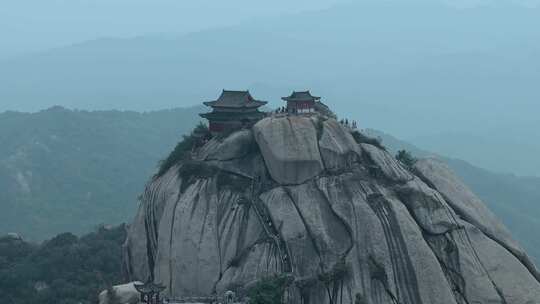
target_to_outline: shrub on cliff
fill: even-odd
[[[286,289],[290,282],[288,278],[284,276],[272,276],[261,279],[257,282],[253,287],[249,288],[247,294],[250,299],[250,303],[257,304],[281,304]]]
[[[396,159],[402,163],[407,169],[411,170],[413,169],[415,164],[417,161],[418,160],[414,157],[412,155],[409,151],[403,150],[399,150],[396,155]]]
[[[161,176],[177,163],[188,158],[190,153],[194,147],[210,137],[210,132],[208,128],[205,124],[201,122],[194,129],[191,134],[183,136],[183,140],[178,143],[174,149],[167,158],[161,161],[157,176]]]

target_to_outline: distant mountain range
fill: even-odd
[[[56,107],[32,114],[13,112],[0,113],[0,209],[0,233],[17,232],[30,240],[41,240],[66,231],[80,234],[91,230],[100,224],[116,224],[131,219],[137,207],[137,196],[144,190],[144,185],[155,172],[159,161],[165,158],[174,146],[200,119],[196,114],[206,110],[202,107],[184,108],[143,113],[115,111],[74,111]],[[489,206],[505,223],[531,254],[540,260],[540,242],[531,232],[540,229],[540,179],[497,174],[479,168],[460,160],[444,158],[451,167]],[[407,149],[419,158],[433,154],[381,132],[369,131],[372,135],[381,137],[384,143],[393,153],[399,149]]]
[[[280,18],[267,18],[234,26],[177,36],[169,35],[143,36],[131,39],[100,39],[0,62],[0,110],[34,111],[58,104],[77,109],[121,109],[142,111],[193,105],[215,97],[222,88],[251,89],[256,97],[272,101],[269,106],[277,106],[280,97],[295,89],[309,88],[322,97],[342,116],[362,118],[361,124],[386,131],[402,138],[415,139],[434,150],[471,161],[496,171],[540,176],[540,141],[536,132],[540,127],[538,118],[540,94],[536,88],[540,80],[540,41],[537,30],[540,26],[540,9],[514,5],[510,2],[496,2],[464,9],[438,2],[419,1],[367,1],[338,5],[330,9],[285,15]],[[447,147],[463,147],[461,155]]]
[[[9,112],[0,114],[0,228],[0,234],[14,231],[20,233],[29,240],[41,240],[63,232],[83,233],[93,230],[99,223],[122,223],[133,215],[137,205],[137,198],[147,180],[156,170],[158,164],[182,137],[198,120],[199,108],[190,108],[144,113],[113,111],[96,112],[72,111],[59,107],[32,114]]]

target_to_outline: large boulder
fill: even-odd
[[[317,124],[322,124],[322,129],[319,142],[319,147],[321,155],[325,168],[331,171],[350,169],[355,162],[360,158],[362,152],[358,145],[349,131],[334,119],[328,119],[326,120],[317,122]]]
[[[418,161],[414,167],[420,176],[443,196],[444,196],[455,211],[463,220],[475,226],[479,229],[488,237],[495,241],[508,250],[525,265],[538,280],[540,280],[540,275],[531,259],[527,255],[522,247],[511,237],[510,233],[507,229],[486,206],[451,170],[448,166],[438,159],[430,158]]]
[[[141,202],[137,214],[129,228],[128,236],[124,244],[123,258],[124,264],[124,271],[128,277],[136,277],[140,280],[146,280],[151,274],[153,268],[158,245],[157,237],[159,232],[157,229],[162,220],[162,216],[166,207],[174,203],[181,190],[178,171],[181,166],[174,166],[162,176],[158,178],[154,178],[147,186],[141,198]],[[151,204],[145,202],[151,202]]]
[[[256,144],[251,130],[247,129],[243,129],[235,132],[224,138],[216,137],[212,139],[199,150],[196,157],[202,160],[213,160],[224,161],[238,159],[244,157],[252,151]]]
[[[266,276],[283,275],[291,282],[286,292],[287,303],[452,304],[480,303],[521,304],[539,303],[540,287],[534,266],[501,223],[489,211],[446,167],[432,160],[418,162],[414,170],[407,170],[387,152],[378,147],[366,144],[356,145],[348,130],[331,119],[324,121],[316,117],[289,116],[262,119],[252,130],[254,141],[249,140],[249,130],[233,134],[219,144],[211,141],[196,154],[207,156],[180,163],[163,175],[152,179],[142,197],[139,210],[131,226],[125,248],[126,265],[129,280],[145,280],[150,275],[167,286],[166,297],[181,300],[217,295],[233,289],[242,298],[247,288]],[[246,154],[240,146],[255,144]]]
[[[100,293],[98,298],[99,300],[99,304],[135,304],[139,303],[140,298],[140,294],[135,288],[135,284],[143,284],[137,281],[135,282],[131,282],[126,284],[113,286],[110,290],[105,290]]]
[[[522,262],[518,260],[514,254],[486,235],[479,229],[466,223],[465,225],[472,244],[478,255],[479,265],[485,269],[489,280],[491,280],[494,288],[501,299],[505,299],[503,303],[534,303],[539,301],[540,297],[540,286],[538,281]],[[469,292],[474,293],[471,289]]]
[[[404,183],[409,181],[413,179],[412,174],[406,169],[388,152],[378,147],[368,144],[364,143],[360,145],[363,151],[371,161],[374,165],[375,172],[380,172],[382,176],[392,181],[397,182]]]
[[[318,146],[317,130],[312,119],[301,116],[287,116],[283,117],[269,117],[258,122],[253,128],[255,137],[260,149],[270,174],[275,181],[282,184],[300,184],[320,174],[324,168]]]
[[[478,197],[472,193],[464,183],[459,180],[455,174],[450,170],[448,166],[441,161],[433,158],[419,160],[415,165],[415,169],[422,178],[447,199],[454,209],[463,219],[480,228],[485,232],[497,237],[510,243],[514,243],[509,232],[496,217]]]
[[[443,234],[455,229],[461,228],[456,220],[457,216],[444,199],[438,192],[432,189],[418,179],[413,179],[407,183],[396,187],[396,192],[415,220],[422,229],[430,234],[437,235]]]

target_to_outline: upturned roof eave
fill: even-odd
[[[309,90],[305,91],[294,91],[288,96],[280,98],[285,101],[295,101],[293,102],[302,101],[317,101],[321,99],[321,97],[317,96],[313,96]]]
[[[160,284],[150,283],[146,283],[142,284],[134,284],[134,286],[137,291],[141,293],[159,293],[166,289],[166,287]]]
[[[300,98],[284,97],[280,98],[285,101],[292,101],[296,102],[301,101],[318,101],[322,98],[317,96],[313,96],[310,98]]]
[[[267,115],[263,112],[256,111],[256,112],[243,113],[235,112],[216,112],[200,113],[199,116],[206,119],[211,120],[209,119],[220,120],[230,120],[253,119],[259,119]]]
[[[233,104],[235,105],[221,103],[218,99],[213,101],[203,102],[203,104],[209,107],[216,108],[232,108],[236,109],[247,108],[257,108],[265,105],[269,102],[265,101],[255,100],[248,102],[250,103],[242,104]]]

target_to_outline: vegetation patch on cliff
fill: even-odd
[[[192,150],[197,146],[201,144],[204,140],[210,138],[210,132],[207,126],[203,123],[199,123],[189,135],[184,135],[183,140],[179,142],[167,158],[161,161],[157,176],[161,176],[180,161],[188,159]]]
[[[402,163],[409,171],[413,171],[415,163],[417,162],[417,160],[409,151],[405,150],[399,150],[396,155],[396,159]]]
[[[283,298],[286,288],[291,284],[291,280],[287,277],[282,275],[272,276],[263,278],[256,283],[253,287],[249,288],[247,294],[250,299],[250,303],[257,304],[279,304],[283,303]]]

